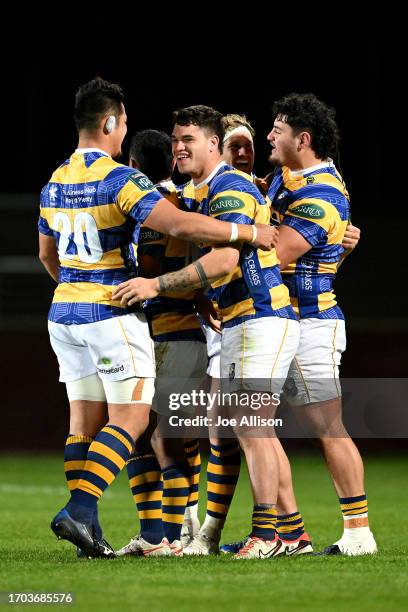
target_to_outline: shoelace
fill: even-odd
[[[243,547],[238,553],[238,554],[242,554],[247,552],[252,549],[256,542],[257,541],[260,539],[255,537],[253,538],[249,538],[246,543]]]

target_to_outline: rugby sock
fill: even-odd
[[[185,518],[189,520],[196,519],[198,518],[198,507],[199,485],[201,466],[201,460],[199,444],[199,440],[195,439],[185,443],[184,446],[185,452],[190,468],[189,491],[189,495],[185,514]]]
[[[181,535],[181,530],[189,494],[189,486],[190,468],[188,462],[171,465],[162,470],[163,478],[162,516],[163,522],[164,534],[170,543],[180,539]]]
[[[292,541],[296,540],[302,536],[305,532],[304,528],[304,524],[302,516],[298,511],[290,514],[278,515],[276,523],[276,529],[280,538],[286,541]]]
[[[93,440],[91,436],[69,434],[66,441],[64,456],[64,469],[68,488],[70,492],[76,488],[83,471],[87,457],[89,447]],[[102,530],[100,526],[96,506],[92,520],[96,538],[101,540],[102,536]]]
[[[355,497],[339,498],[340,505],[343,516],[345,533],[351,530],[362,528],[368,528],[369,523],[368,520],[368,505],[366,495],[364,494]]]
[[[133,448],[133,440],[127,431],[117,426],[108,424],[97,435],[89,448],[83,472],[77,486],[71,493],[71,498],[66,507],[68,511],[74,519],[90,524],[99,499],[105,490],[113,481],[125,464]]]
[[[276,505],[264,504],[257,504],[259,505],[254,505],[252,517],[252,529],[250,536],[262,538],[266,540],[272,540],[275,538],[277,517]]]
[[[85,465],[86,460],[89,447],[93,440],[91,436],[69,434],[67,438],[64,453],[64,470],[68,488],[70,492],[75,489],[78,483]]]
[[[235,440],[224,445],[215,445],[211,444],[211,448],[207,468],[207,510],[205,520],[200,530],[211,536],[216,532],[220,532],[224,525],[225,521],[235,490],[239,478],[241,459],[239,443]]]
[[[164,536],[162,517],[162,507],[163,485],[162,475],[160,466],[154,454],[150,454],[140,455],[132,454],[127,463],[127,469],[130,487],[137,509],[140,522],[141,536],[147,541],[152,544],[159,544]]]

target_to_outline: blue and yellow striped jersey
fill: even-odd
[[[144,309],[149,322],[153,339],[158,342],[195,340],[205,342],[204,336],[194,308],[194,290],[176,292],[171,297],[160,296],[148,301]],[[140,233],[138,248],[138,256],[148,255],[161,261],[161,274],[178,271],[199,257],[198,249],[192,244],[170,236],[166,236],[143,226]],[[178,208],[180,208],[180,202],[177,196],[176,188],[170,180],[156,185],[157,190]]]
[[[213,283],[213,291],[211,296],[217,303],[224,327],[231,327],[249,319],[271,316],[275,316],[294,319],[296,316],[291,306],[288,291],[283,283],[275,250],[267,252],[256,249],[248,244],[244,244],[241,249],[238,265],[229,275]],[[246,224],[269,223],[270,211],[263,197],[248,175],[221,162],[203,183],[196,185],[191,181],[182,188],[181,197],[187,208],[224,221]]]
[[[288,225],[300,233],[310,244],[312,248],[304,255],[291,264],[282,273],[283,280],[289,290],[292,305],[300,318],[319,318],[344,319],[344,315],[337,304],[333,290],[333,285],[340,257],[344,250],[341,245],[348,221],[350,208],[349,197],[343,181],[331,160],[301,172],[291,172],[286,166],[276,171],[268,192],[267,200],[271,207],[271,223]]]
[[[138,171],[117,163],[106,153],[97,149],[79,149],[56,170],[41,193],[39,231],[56,239],[60,263],[59,283],[55,291],[49,315],[51,321],[66,324],[80,324],[89,323],[125,314],[131,311],[120,306],[120,302],[112,300],[113,287],[135,275],[136,267],[135,251],[132,241],[137,241],[140,227],[161,197],[147,177]]]

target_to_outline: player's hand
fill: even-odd
[[[254,246],[262,250],[267,251],[271,250],[276,247],[279,237],[279,232],[277,228],[273,226],[261,224],[256,224],[257,232],[257,237],[254,243],[253,242]]]
[[[263,178],[255,177],[254,181],[256,185],[263,195],[266,195],[268,191],[273,173],[269,173],[266,177]]]
[[[114,290],[112,295],[112,299],[120,302],[122,307],[130,306],[138,302],[156,297],[159,292],[158,278],[149,279],[141,277],[137,277],[137,278],[129,280],[117,286]]]
[[[343,248],[351,252],[357,245],[360,239],[361,234],[361,230],[357,227],[352,225],[353,224],[348,224],[346,229],[342,243]]]
[[[208,297],[204,295],[200,292],[197,292],[194,299],[195,308],[201,317],[212,330],[216,332],[221,334],[221,322],[218,318],[218,316],[213,303]]]

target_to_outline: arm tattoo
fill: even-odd
[[[202,287],[206,287],[210,284],[201,263],[197,261],[192,264],[196,270],[199,280],[194,280],[192,279],[189,271],[185,269],[163,275],[158,278],[159,282],[159,293],[169,292],[183,290],[190,290]]]
[[[195,267],[197,274],[200,280],[201,286],[203,288],[208,287],[210,284],[207,276],[201,263],[197,260],[198,261],[193,262],[193,266]]]

